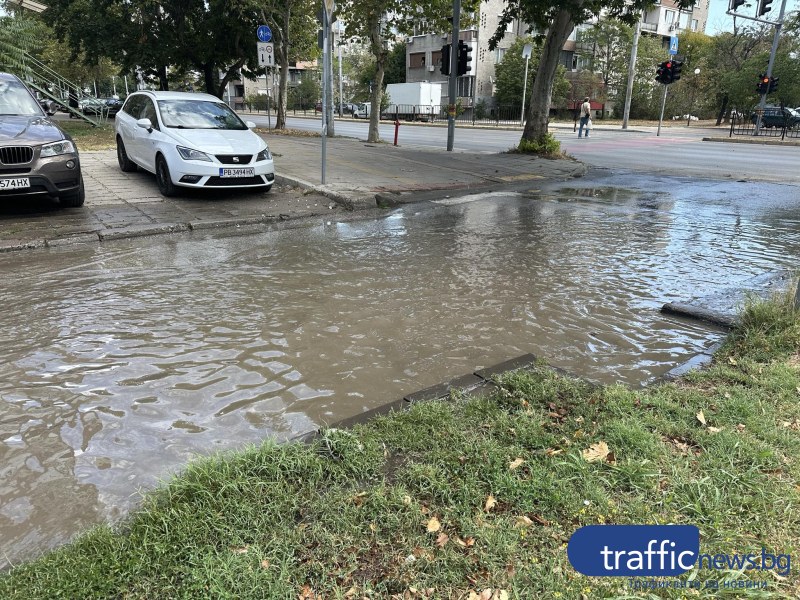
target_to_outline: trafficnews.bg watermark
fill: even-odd
[[[767,588],[767,580],[714,580],[654,579],[668,577],[676,577],[696,568],[701,571],[729,571],[740,572],[771,571],[783,577],[791,573],[791,556],[787,554],[774,554],[763,548],[758,552],[744,554],[700,553],[700,531],[694,525],[590,525],[578,529],[569,540],[567,548],[569,562],[580,573],[591,576],[614,577],[627,577],[629,587],[636,589],[648,589],[665,588],[682,589],[706,587],[720,589],[725,588],[740,589]]]

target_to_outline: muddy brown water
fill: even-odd
[[[702,207],[678,194],[660,194],[587,187],[535,195],[504,195],[445,199],[437,204],[408,206],[372,220],[316,223],[312,226],[254,234],[180,235],[0,255],[2,358],[0,370],[0,534],[3,567],[67,540],[84,528],[125,515],[141,493],[195,457],[272,437],[285,439],[481,367],[532,352],[572,372],[603,382],[648,383],[721,337],[720,331],[658,313],[663,302],[712,291],[769,270],[793,265],[800,239],[796,217],[790,211],[758,212],[711,190]]]

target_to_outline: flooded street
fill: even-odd
[[[445,380],[531,351],[572,372],[604,383],[619,381],[634,385],[650,382],[722,336],[719,330],[659,313],[665,302],[713,292],[768,271],[795,267],[800,246],[800,194],[794,187],[664,180],[663,192],[644,192],[584,181],[535,192],[452,198],[395,209],[378,219],[331,222],[248,235],[229,231],[208,235],[197,233],[0,254],[2,356],[0,367],[0,567],[67,540],[84,527],[123,515],[145,490],[194,457],[272,437],[286,439]]]

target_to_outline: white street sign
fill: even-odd
[[[269,43],[257,42],[257,48],[258,60],[259,66],[266,67],[270,67],[275,65],[274,50],[274,43]]]

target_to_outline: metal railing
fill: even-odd
[[[729,136],[755,136],[767,138],[793,139],[800,138],[800,115],[788,109],[780,107],[768,107],[764,109],[754,108],[742,111],[731,110],[731,124]],[[755,128],[760,116],[760,128]]]
[[[94,126],[98,125],[97,121],[89,117],[77,107],[70,105],[70,98],[73,98],[73,104],[81,101],[97,99],[85,94],[79,85],[67,79],[28,53],[23,53],[21,63],[18,67],[19,75],[29,86],[37,91],[44,97],[56,103],[73,115],[88,122]],[[104,116],[101,109],[100,117]]]

